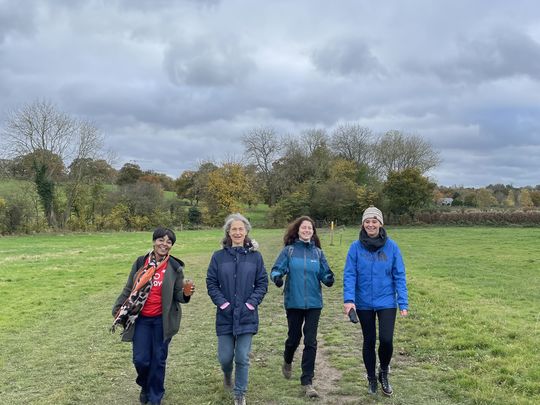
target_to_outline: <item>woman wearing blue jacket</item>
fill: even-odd
[[[302,360],[302,367],[301,384],[306,395],[311,398],[315,398],[319,396],[312,384],[313,379],[317,346],[317,330],[323,303],[321,287],[321,282],[330,288],[334,282],[334,276],[321,249],[320,241],[316,233],[314,221],[305,215],[290,223],[284,237],[284,247],[277,259],[271,271],[271,278],[278,288],[284,285],[283,279],[285,275],[284,302],[288,324],[288,337],[285,343],[284,360],[282,371],[285,378],[290,379],[292,374],[292,362],[302,336],[302,326],[303,324],[304,346]]]
[[[259,324],[258,309],[267,291],[268,279],[261,254],[254,249],[254,244],[247,236],[251,228],[249,221],[239,213],[228,215],[224,226],[225,236],[222,242],[223,248],[213,254],[208,269],[206,281],[208,293],[211,299],[216,306],[216,333],[218,337],[218,357],[224,376],[224,388],[234,390],[234,403],[240,405],[246,405],[245,395],[248,383],[249,357],[253,335],[257,333]],[[234,387],[232,381],[233,360],[236,365]]]
[[[368,378],[368,391],[371,395],[377,392],[376,359],[375,347],[376,343],[376,317],[379,323],[379,346],[378,351],[380,367],[378,377],[383,394],[390,396],[394,392],[388,380],[389,365],[393,351],[393,337],[396,312],[398,305],[402,316],[408,316],[408,297],[404,264],[397,244],[387,236],[385,232],[382,211],[372,206],[363,211],[362,224],[359,240],[354,241],[349,248],[344,269],[344,310],[346,314],[355,311],[360,321],[364,339],[363,344],[363,359]]]

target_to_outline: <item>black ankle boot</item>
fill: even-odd
[[[388,371],[386,371],[380,370],[378,376],[379,381],[381,384],[381,388],[384,394],[388,396],[392,395],[393,394],[393,390],[388,380]]]
[[[377,390],[377,378],[375,377],[372,378],[368,377],[368,393],[373,395],[376,394]]]

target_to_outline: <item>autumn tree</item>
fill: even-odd
[[[246,203],[252,199],[253,190],[251,182],[241,164],[235,163],[227,163],[208,174],[207,196],[206,203],[208,207],[211,223],[214,225],[219,225],[225,216],[230,213],[241,211],[242,204]]]
[[[531,198],[530,192],[527,188],[522,188],[520,191],[519,198],[520,206],[523,208],[531,208],[534,206],[533,202]]]
[[[481,188],[476,191],[476,203],[479,208],[485,209],[490,207],[495,206],[498,204],[497,200],[490,190],[486,188]]]
[[[395,171],[389,173],[388,178],[383,187],[383,192],[387,199],[387,203],[388,207],[393,214],[400,215],[407,214],[413,217],[418,210],[429,205],[431,201],[435,184],[429,181],[427,177],[422,176],[420,170],[416,168],[408,168],[398,172]]]
[[[506,207],[515,207],[515,199],[514,194],[513,192],[509,192],[506,198],[504,199],[503,204]]]
[[[194,206],[194,200],[195,196],[193,191],[195,176],[197,172],[189,170],[185,170],[180,176],[180,177],[175,180],[175,191],[178,197],[182,199],[184,198],[190,200],[190,205]]]
[[[536,207],[540,207],[540,190],[532,190],[530,193],[531,201],[532,201],[534,206]]]
[[[210,174],[219,168],[216,164],[207,161],[200,164],[197,171],[194,176],[192,186],[190,190],[190,193],[197,206],[199,201],[208,199],[208,186]]]
[[[143,174],[143,172],[139,165],[135,163],[128,162],[123,165],[120,169],[116,180],[116,184],[120,186],[128,184],[135,184]]]

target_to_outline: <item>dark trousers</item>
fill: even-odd
[[[396,308],[377,310],[356,310],[360,321],[364,339],[363,342],[363,359],[368,376],[368,378],[375,378],[376,374],[376,358],[375,349],[377,336],[376,331],[376,318],[378,318],[379,324],[379,344],[378,351],[380,366],[382,370],[387,370],[393,353],[393,337],[396,314]]]
[[[302,365],[301,385],[311,385],[314,374],[315,361],[317,348],[317,332],[321,309],[286,309],[288,324],[288,337],[285,343],[284,360],[288,364],[292,363],[296,349],[298,348],[302,335],[302,324],[303,326],[304,346],[302,358]]]
[[[161,316],[151,317],[146,317],[141,315],[136,319],[133,341],[133,362],[137,372],[136,383],[146,391],[149,402],[160,403],[165,391],[164,385],[167,355],[170,339],[163,341],[163,325]]]

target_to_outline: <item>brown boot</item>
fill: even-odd
[[[292,363],[289,363],[283,362],[282,369],[283,376],[287,379],[290,379],[292,375]]]
[[[302,386],[304,390],[306,397],[311,398],[319,398],[319,396],[318,392],[314,389],[313,385],[309,384],[310,385],[306,385]]]

